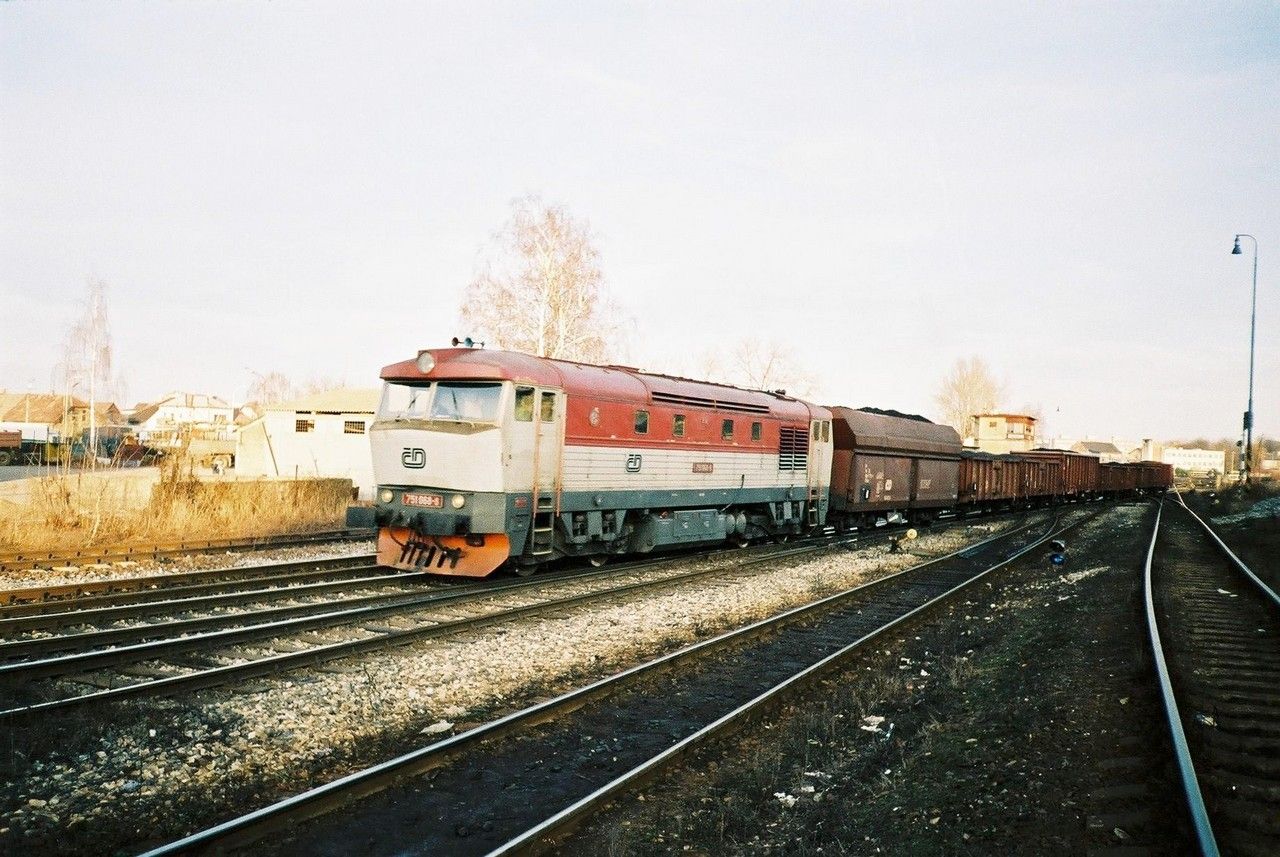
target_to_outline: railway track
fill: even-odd
[[[623,790],[632,787],[833,668],[885,632],[898,627],[1090,515],[1081,509],[1068,527],[1040,520],[911,568],[694,645],[197,834],[153,851],[152,855],[222,851],[377,792],[375,799],[300,830],[279,848],[302,853],[388,852],[469,854],[518,852],[543,848]],[[432,770],[430,781],[407,779]],[[344,820],[358,817],[358,831]]]
[[[0,642],[0,687],[12,701],[0,718],[27,717],[86,704],[184,692],[267,675],[588,603],[678,585],[706,576],[748,573],[770,563],[838,547],[887,541],[887,535],[827,537],[799,545],[758,548],[745,556],[742,551],[716,551],[731,558],[731,563],[673,573],[661,571],[672,559],[665,557],[616,566],[470,584],[438,583],[429,591],[401,589],[405,583],[423,585],[429,576],[400,573],[378,582],[397,590],[387,593],[59,635]],[[75,623],[93,610],[70,614],[39,615],[0,621],[15,633],[36,631],[42,622]],[[361,585],[358,578],[323,587],[330,590]],[[302,587],[273,590],[277,597],[289,598]],[[211,596],[215,601],[248,597],[253,593]],[[139,610],[170,609],[160,602],[140,605]],[[107,607],[105,617],[119,619],[121,608]]]
[[[120,544],[97,546],[68,553],[30,551],[4,554],[0,554],[0,573],[36,569],[49,569],[153,560],[166,557],[213,552],[244,552],[304,546],[327,542],[372,539],[377,535],[375,530],[350,528],[332,531],[222,540],[197,540],[146,545]]]
[[[185,597],[280,585],[292,585],[315,581],[374,568],[375,554],[361,554],[352,556],[317,560],[306,560],[152,575],[142,575],[74,583],[0,590],[0,619],[88,610],[108,606],[143,603],[161,599]]]
[[[1150,639],[1162,691],[1165,713],[1200,854],[1274,855],[1280,847],[1280,623],[1280,597],[1239,560],[1203,520],[1183,504],[1164,503],[1153,532],[1145,568],[1146,604]]]

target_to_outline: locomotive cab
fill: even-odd
[[[563,394],[555,389],[508,380],[445,378],[387,378],[380,406],[369,432],[377,490],[376,520],[379,526],[378,563],[408,570],[427,570],[465,576],[484,576],[527,548],[551,550],[550,537],[540,546],[537,538],[549,531],[563,431]],[[529,527],[533,514],[545,507],[545,527]]]

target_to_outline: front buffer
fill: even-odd
[[[379,530],[377,555],[379,565],[410,571],[428,571],[439,574],[467,577],[486,577],[501,566],[510,555],[510,542],[507,534],[424,535],[406,527],[383,527]]]

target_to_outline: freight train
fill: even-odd
[[[895,515],[923,523],[940,515],[1163,491],[1172,480],[1169,466],[1155,463],[1101,464],[1095,457],[1054,450],[995,456],[964,449],[956,430],[919,417],[873,408],[824,407],[775,391],[758,391],[640,371],[632,367],[590,365],[502,351],[453,348],[423,350],[414,358],[383,368],[383,398],[369,431],[376,488],[373,509],[354,510],[349,523],[378,526],[378,562],[384,566],[462,576],[483,577],[504,566],[524,575],[553,559],[576,556],[601,565],[610,557],[717,542],[744,544],[757,539],[782,539],[832,526],[838,530],[870,527]]]

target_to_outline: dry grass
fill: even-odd
[[[158,469],[123,470],[111,468],[98,472],[74,473],[53,469],[16,487],[11,483],[0,500],[0,552],[72,550],[104,544],[127,543],[161,543],[194,540],[219,540],[341,527],[352,484],[346,479],[263,480],[202,480],[176,459]]]

